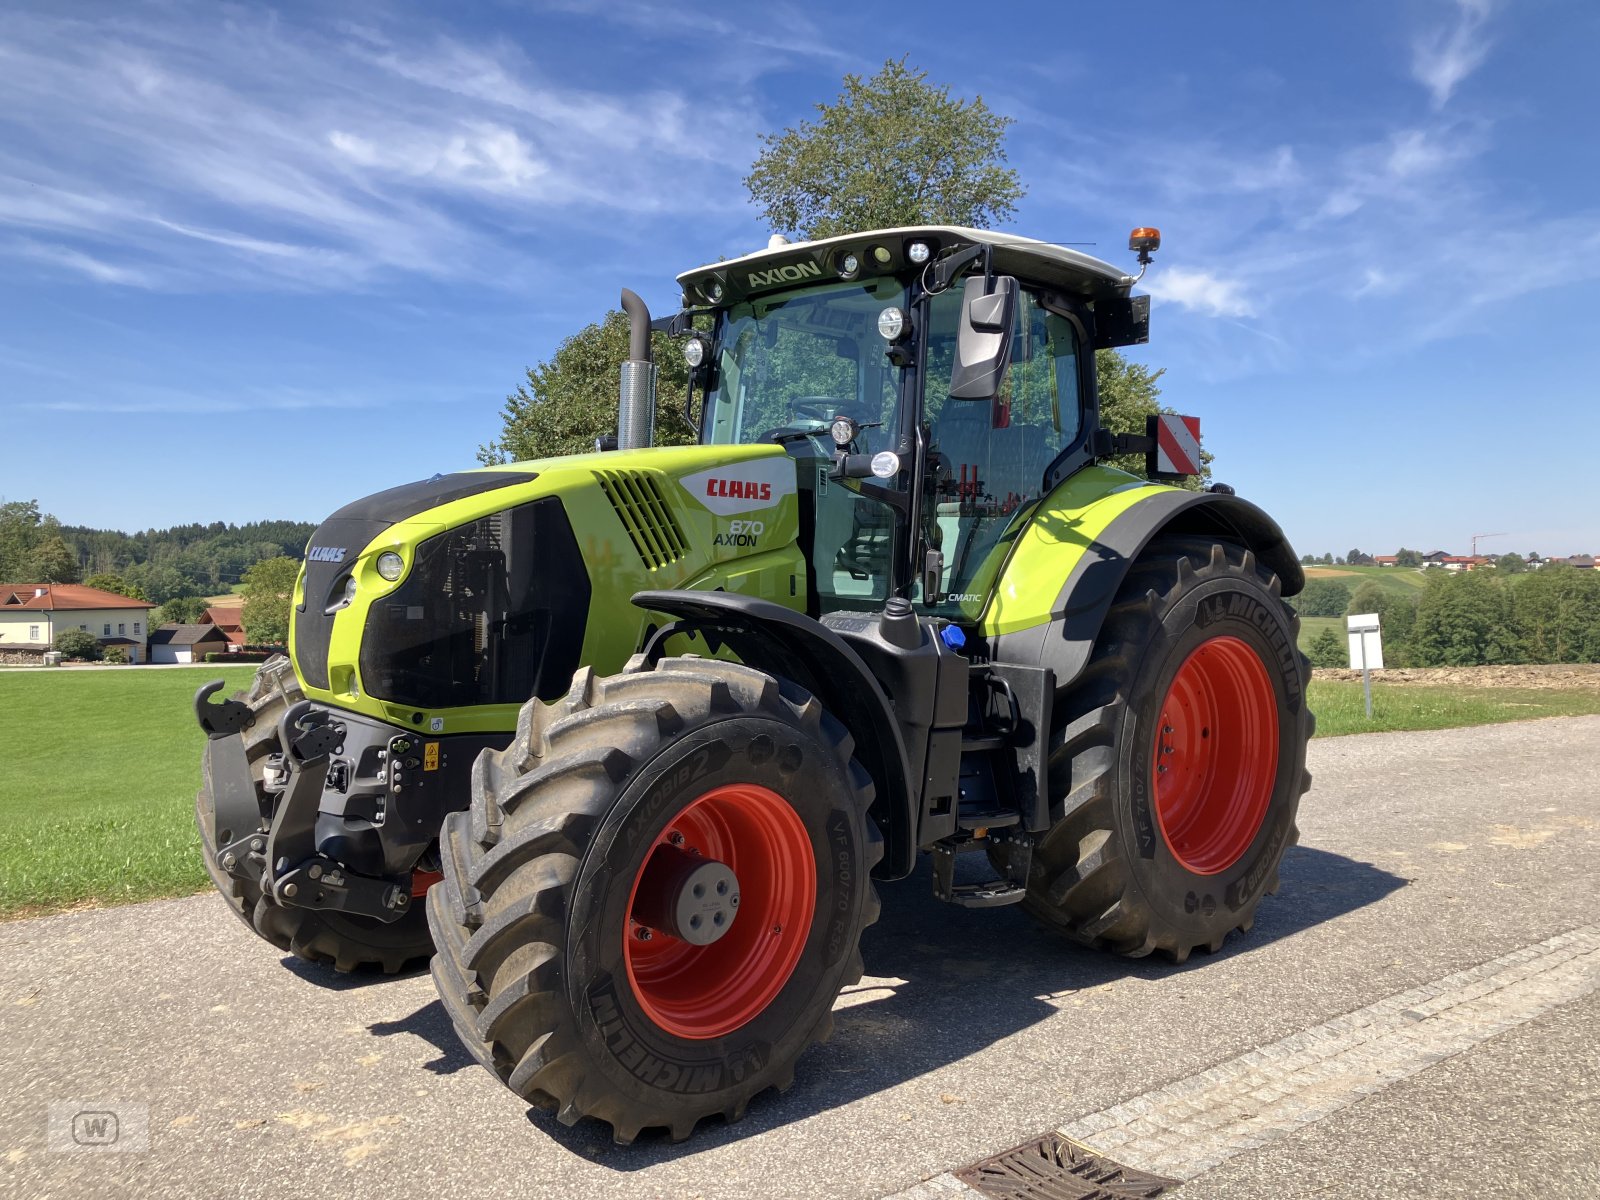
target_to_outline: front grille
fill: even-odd
[[[643,471],[597,471],[599,486],[613,506],[645,567],[652,570],[661,568],[684,557],[687,552],[687,543],[676,523],[655,478]]]

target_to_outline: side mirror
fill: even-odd
[[[949,392],[950,398],[965,400],[992,400],[998,393],[1010,360],[1019,284],[1013,276],[993,277],[991,291],[985,291],[986,279],[980,275],[970,277],[964,282],[962,306]]]

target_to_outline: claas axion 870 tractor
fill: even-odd
[[[1276,523],[1226,487],[1192,490],[1114,470],[1103,459],[1145,449],[1155,476],[1197,470],[1196,422],[1158,418],[1144,437],[1112,436],[1099,422],[1093,350],[1145,341],[1149,304],[1120,269],[1061,246],[975,229],[918,226],[788,244],[682,274],[684,311],[656,325],[683,338],[699,445],[651,449],[655,402],[649,313],[625,292],[633,332],[613,449],[437,476],[348,504],[317,528],[293,597],[291,648],[235,700],[195,699],[208,740],[197,810],[208,870],[233,909],[266,940],[309,959],[395,971],[425,955],[462,1042],[514,1092],[572,1122],[593,1115],[626,1142],[648,1127],[687,1137],[702,1116],[740,1117],[757,1092],[790,1084],[801,1052],[831,1032],[834,998],[863,974],[859,940],[880,909],[874,885],[908,876],[926,852],[938,898],[972,909],[1016,903],[1069,939],[1122,954],[1184,957],[1248,928],[1293,840],[1311,721],[1291,608],[1303,572]],[[1146,263],[1159,235],[1140,229],[1131,245]]]

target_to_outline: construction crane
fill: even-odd
[[[1472,554],[1475,558],[1478,554],[1478,543],[1480,539],[1502,536],[1508,536],[1507,533],[1502,532],[1500,533],[1482,533],[1472,535]]]

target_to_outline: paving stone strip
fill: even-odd
[[[1094,1154],[1145,1171],[1186,1182],[1233,1157],[1286,1136],[1388,1086],[1600,988],[1600,926],[1587,925],[1544,940],[1252,1050],[1200,1073],[1075,1120],[1058,1132]],[[897,1200],[944,1200],[981,1195],[946,1172],[898,1195]]]

